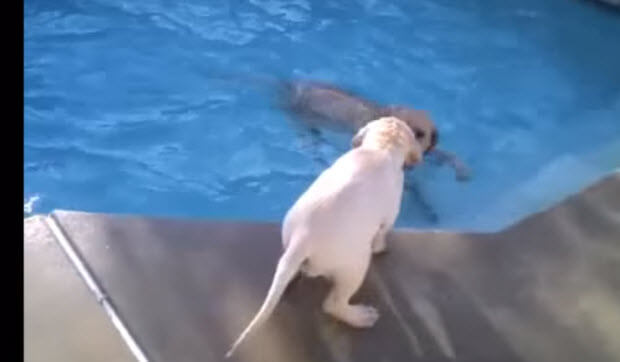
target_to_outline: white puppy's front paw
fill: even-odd
[[[373,254],[376,254],[381,253],[386,251],[387,244],[386,243],[386,234],[381,228],[374,237],[372,241],[372,250]]]
[[[386,252],[387,248],[386,242],[384,237],[380,239],[375,239],[372,244],[372,250],[373,254],[378,254]]]

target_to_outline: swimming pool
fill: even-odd
[[[291,126],[291,116],[270,105],[269,90],[248,83],[223,81],[212,76],[217,71],[323,80],[356,91],[377,102],[406,104],[429,111],[441,132],[440,145],[458,154],[474,171],[470,182],[456,182],[450,168],[426,164],[408,176],[440,218],[435,224],[427,218],[411,193],[405,193],[398,226],[494,230],[554,203],[620,166],[620,17],[586,2],[558,0],[482,1],[455,2],[438,0],[342,1],[163,1],[81,0],[49,1],[25,0],[24,49],[24,212],[43,213],[56,208],[180,217],[279,221],[292,203],[322,170]],[[319,152],[330,161],[349,148],[350,135],[331,133]]]

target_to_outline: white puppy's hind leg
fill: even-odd
[[[392,230],[398,215],[399,207],[394,210],[395,211],[390,214],[380,226],[379,229],[373,239],[372,244],[372,248],[373,254],[381,253],[386,251],[386,237],[390,230]]]
[[[371,255],[370,250],[361,257],[355,256],[348,260],[346,264],[342,265],[332,276],[333,285],[323,304],[323,310],[328,314],[354,327],[361,328],[372,327],[379,317],[377,310],[373,307],[359,304],[352,306],[349,302],[351,298],[360,287],[365,277],[370,261]]]
[[[306,259],[306,261],[302,264],[300,268],[300,272],[304,275],[311,278],[317,277],[322,275],[322,274],[319,269],[315,268],[312,264],[312,263],[311,259]]]

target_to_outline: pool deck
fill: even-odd
[[[298,279],[291,284],[268,324],[242,346],[230,361],[354,361],[502,361],[620,361],[620,172],[615,172],[592,186],[545,211],[533,215],[498,233],[417,232],[400,228],[388,237],[389,253],[375,258],[357,300],[377,306],[382,316],[374,328],[362,331],[349,328],[321,314],[320,305],[329,285],[321,279]],[[25,282],[25,361],[127,361],[144,360],[164,362],[223,361],[224,352],[257,311],[267,291],[280,250],[279,224],[177,220],[63,211],[56,211],[48,216],[36,216],[24,220]]]

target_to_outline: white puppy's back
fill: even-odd
[[[283,241],[286,247],[290,239],[312,237],[311,247],[331,253],[337,249],[350,250],[351,243],[359,244],[368,243],[387,214],[398,213],[402,191],[403,174],[391,170],[392,165],[383,159],[389,155],[372,150],[357,147],[342,156],[329,168],[324,171],[298,200],[285,217],[283,227]],[[306,233],[306,235],[291,235],[292,230],[297,233]]]

